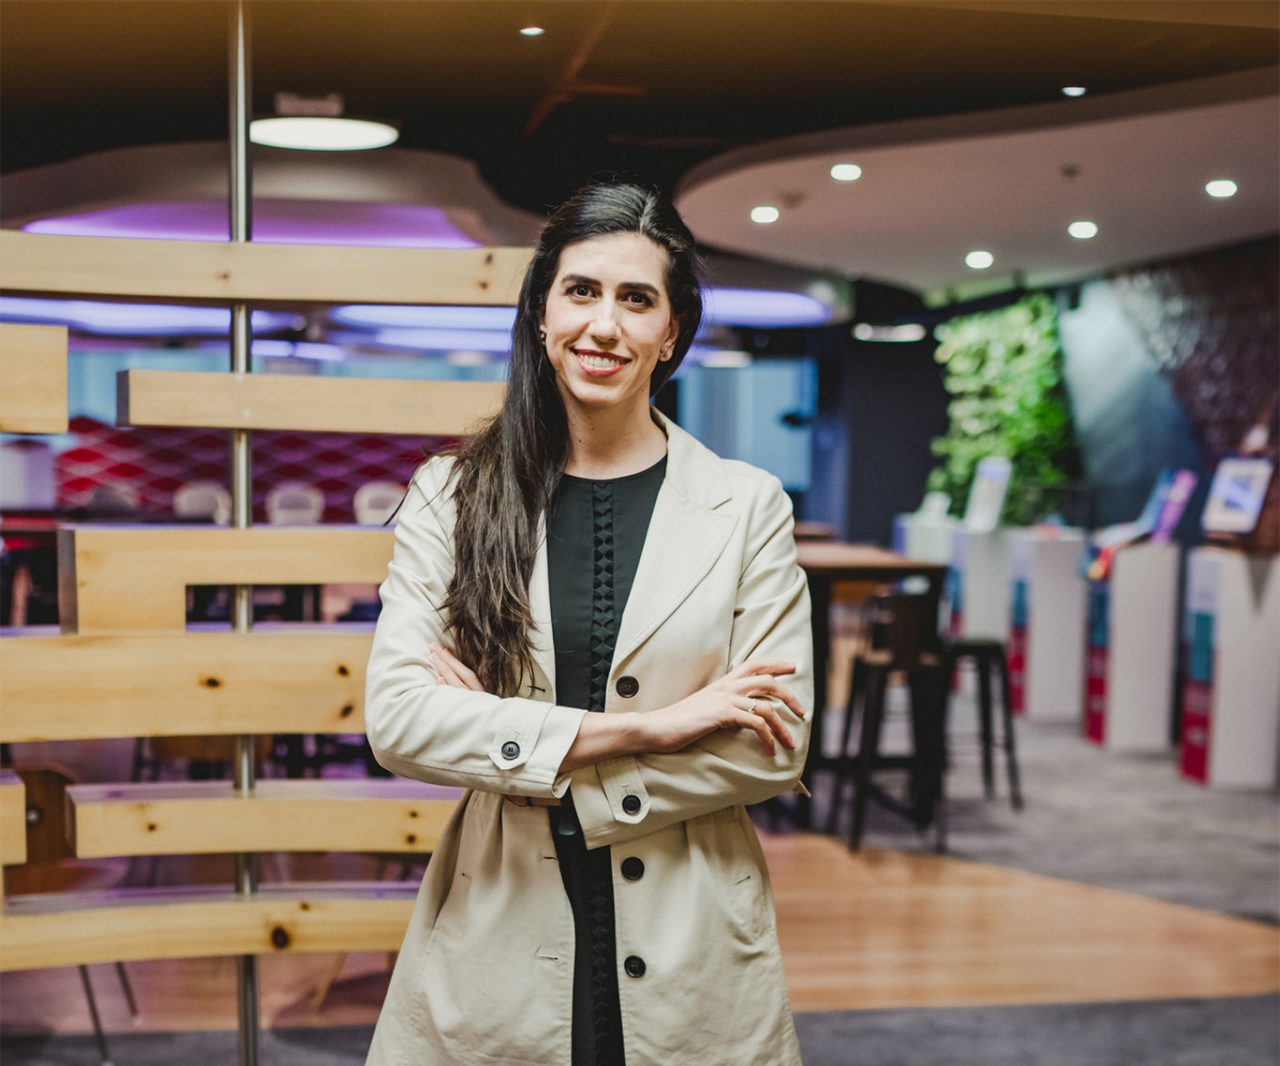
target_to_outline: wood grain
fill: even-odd
[[[362,732],[366,665],[373,631],[370,624],[338,624],[291,628],[259,627],[251,633],[195,632],[135,636],[27,635],[0,638],[0,674],[3,678],[0,740],[8,742],[256,733]]]
[[[463,791],[401,780],[262,780],[247,797],[235,793],[230,782],[171,782],[73,786],[68,790],[72,843],[79,858],[146,855],[284,851],[432,852]]]
[[[37,434],[66,432],[68,427],[67,361],[67,327],[9,323],[0,323],[0,432]]]
[[[385,380],[352,378],[298,377],[289,375],[127,370],[118,375],[118,425],[292,430],[303,432],[347,432],[416,435],[462,436],[475,429],[478,423],[498,412],[506,387],[499,382]]]
[[[0,865],[20,864],[26,861],[25,789],[21,780],[13,771],[0,769]]]
[[[64,632],[95,633],[178,631],[185,629],[185,588],[189,585],[321,584],[327,582],[379,583],[385,578],[394,536],[390,529],[357,526],[221,528],[147,526],[68,526],[58,530],[59,617]]]
[[[0,290],[38,294],[78,294],[132,299],[301,304],[361,303],[406,304],[514,305],[531,250],[523,248],[428,249],[186,241],[63,236],[0,230]]]

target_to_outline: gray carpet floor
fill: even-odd
[[[1021,813],[1011,810],[1002,757],[996,757],[997,800],[984,800],[973,700],[961,697],[952,702],[952,769],[948,776],[949,855],[1119,890],[1273,924],[1280,922],[1280,805],[1276,793],[1209,790],[1179,777],[1174,751],[1145,757],[1110,754],[1083,740],[1074,726],[1018,721],[1015,726],[1025,805]],[[865,844],[911,850],[930,846],[899,818],[872,805]],[[884,740],[887,750],[907,744],[901,692],[891,697],[891,717]],[[814,796],[820,826],[828,808],[830,789],[819,787]],[[828,716],[829,751],[838,747],[838,713]],[[883,777],[887,789],[894,791],[894,774]],[[848,830],[847,810],[840,819],[841,832]]]
[[[805,1066],[1274,1066],[1280,1056],[1280,997],[1097,1004],[807,1013],[796,1016]],[[118,1066],[209,1066],[236,1061],[236,1036],[228,1031],[171,1034],[126,1034],[111,1036],[111,1052]],[[363,1062],[371,1034],[367,1027],[328,1029],[284,1029],[263,1034],[262,1066],[356,1066]],[[49,1042],[36,1038],[0,1042],[5,1066],[94,1066],[98,1061],[91,1037],[73,1037]],[[701,1066],[674,1054],[662,1066]],[[746,1066],[771,1066],[767,1063],[742,1063]]]

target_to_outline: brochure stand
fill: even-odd
[[[1079,529],[1020,529],[1008,531],[1011,578],[1010,626],[1007,647],[1014,712],[1037,721],[1075,722],[1078,718],[1083,695],[1086,606],[1086,587],[1080,576],[1080,563],[1085,550],[1085,534]]]
[[[1176,544],[1145,543],[1116,551],[1107,580],[1090,582],[1088,593],[1088,643],[1086,658],[1084,733],[1086,738],[1115,752],[1156,753],[1168,750],[1173,685],[1179,550]]]
[[[1009,627],[1009,600],[1010,566],[1006,531],[978,532],[958,526],[952,536],[951,569],[948,576],[948,599],[950,610],[949,634],[954,638],[993,638],[1003,641],[1007,639]]]
[[[1186,606],[1184,611],[1181,770],[1185,777],[1213,787],[1273,789],[1277,773],[1277,738],[1280,727],[1280,655],[1276,640],[1280,630],[1280,567],[1277,556],[1252,556],[1225,549],[1207,547],[1193,550],[1188,557]]]

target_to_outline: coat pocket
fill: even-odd
[[[769,923],[769,904],[763,871],[756,860],[758,849],[751,847],[740,819],[746,818],[739,807],[729,807],[699,820],[704,830],[699,832],[708,866],[714,878],[715,896],[728,916],[738,937],[752,944],[765,934]]]

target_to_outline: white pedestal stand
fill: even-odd
[[[1179,548],[1171,544],[1143,544],[1118,550],[1113,559],[1109,581],[1091,584],[1086,667],[1085,737],[1115,752],[1154,753],[1168,751],[1174,665]]]
[[[1086,608],[1086,584],[1080,575],[1080,562],[1085,549],[1085,533],[1072,528],[1049,532],[1036,529],[1008,530],[1011,579],[1011,598],[1008,654],[1014,711],[1037,721],[1077,722],[1083,697]]]
[[[1185,777],[1214,787],[1270,789],[1277,781],[1277,740],[1280,720],[1280,561],[1276,556],[1253,556],[1218,548],[1197,548],[1188,555],[1186,603],[1183,622],[1183,667],[1181,770]]]

